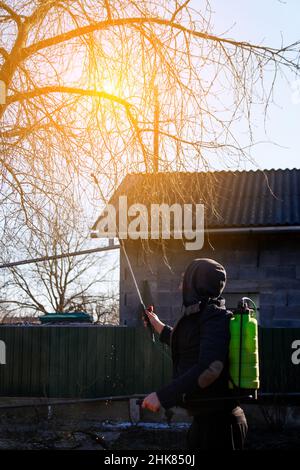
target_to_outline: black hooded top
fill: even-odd
[[[223,266],[212,259],[200,258],[192,261],[188,266],[184,274],[182,291],[183,297],[183,305],[186,307],[197,303],[197,302],[202,301],[206,298],[217,298],[221,295],[226,283],[226,272]]]
[[[224,299],[220,296],[226,284],[226,272],[223,266],[215,261],[210,259],[200,258],[191,262],[185,271],[182,290],[183,298],[183,315],[174,327],[164,326],[160,336],[161,341],[171,346],[173,365],[173,381],[157,392],[158,397],[163,407],[168,408],[177,405],[182,406],[184,400],[188,409],[196,406],[188,405],[198,398],[223,397],[229,395],[228,382],[229,378],[228,365],[229,339],[230,341],[229,322],[231,315],[226,309]],[[214,369],[214,364],[222,365],[221,370],[208,386],[204,386],[199,378],[209,376],[210,371]],[[203,405],[197,405],[196,408],[207,408],[207,402],[203,401]]]

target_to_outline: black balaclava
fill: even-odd
[[[224,267],[220,264],[212,259],[200,258],[192,261],[188,266],[184,274],[182,291],[183,297],[183,305],[187,307],[209,298],[217,298],[221,295],[226,283],[226,272]]]

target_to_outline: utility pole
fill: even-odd
[[[158,89],[157,85],[154,85],[153,90],[154,88],[154,127],[153,148],[153,172],[156,173],[159,171],[159,106],[158,93]]]

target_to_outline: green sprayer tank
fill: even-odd
[[[240,392],[245,390],[250,391],[256,391],[259,387],[259,368],[258,345],[258,325],[253,311],[249,307],[249,300],[253,304],[256,312],[255,302],[245,297],[239,302],[238,307],[230,321],[230,333],[231,337],[230,342],[229,356],[230,378],[229,387]]]

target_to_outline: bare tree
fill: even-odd
[[[6,310],[12,313],[21,312],[28,314],[30,311],[36,314],[51,312],[68,312],[87,307],[89,302],[83,301],[93,295],[102,296],[106,293],[107,297],[114,290],[113,281],[113,272],[116,267],[108,257],[102,253],[98,255],[71,256],[61,259],[57,258],[27,266],[11,267],[5,274],[6,288],[2,290],[2,296],[0,303]],[[37,229],[33,231],[25,238],[14,239],[14,248],[8,244],[1,244],[1,258],[17,253],[27,259],[50,255],[57,255],[82,250],[87,238],[87,227],[83,228],[80,214],[72,212],[68,207],[64,210],[53,207],[48,216],[44,215],[36,225]]]
[[[112,291],[103,294],[93,295],[87,295],[85,294],[77,297],[73,302],[73,309],[74,311],[78,310],[88,312],[93,318],[95,323],[102,324],[110,324],[119,325],[119,296]]]
[[[213,34],[211,22],[212,14],[207,0],[199,1],[199,11],[193,10],[189,1],[167,0],[9,0],[0,2],[0,78],[7,87],[6,103],[0,105],[1,197],[2,222],[18,218],[18,224],[33,225],[34,215],[41,212],[45,199],[60,193],[62,204],[92,198],[91,173],[96,174],[100,183],[103,200],[107,198],[127,172],[153,171],[153,115],[156,90],[160,108],[159,123],[158,168],[163,171],[197,170],[210,167],[210,155],[218,155],[226,163],[250,157],[248,150],[254,143],[252,133],[252,108],[259,105],[266,114],[272,97],[272,92],[278,75],[299,74],[299,43],[270,47]],[[235,124],[236,120],[248,126],[248,144],[241,143]],[[73,192],[72,197],[66,198],[71,184]]]

